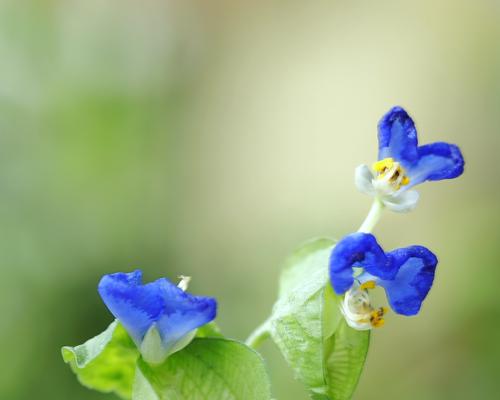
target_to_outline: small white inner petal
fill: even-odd
[[[356,282],[350,290],[346,292],[344,299],[340,307],[348,325],[353,328],[359,330],[367,330],[372,328],[370,319],[373,308],[371,305],[369,294],[366,290],[359,290],[359,283]]]
[[[361,165],[356,168],[355,173],[355,184],[358,190],[364,193],[371,195],[375,195],[375,191],[373,185],[374,176],[370,168],[366,165]]]
[[[168,354],[167,349],[164,348],[160,334],[160,333],[155,323],[153,323],[147,332],[140,346],[140,351],[145,361],[151,364],[161,364],[166,358]]]
[[[393,196],[388,196],[383,199],[384,203],[387,207],[393,211],[398,212],[408,212],[412,210],[416,207],[419,197],[418,192],[414,190],[410,190],[402,193],[398,193],[397,195]]]
[[[372,184],[375,190],[380,194],[384,196],[392,196],[398,191],[389,180],[385,177],[381,178],[376,178],[372,180]]]

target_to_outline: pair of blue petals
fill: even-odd
[[[195,296],[185,292],[167,279],[162,278],[150,283],[142,284],[142,273],[139,269],[130,273],[117,273],[106,275],[102,278],[98,286],[98,292],[111,313],[120,321],[139,348],[148,330],[154,325],[158,329],[163,347],[167,351],[172,348],[187,335],[197,328],[213,320],[216,316],[217,304],[214,298],[199,296]]]
[[[456,178],[464,172],[464,161],[461,151],[456,145],[443,142],[439,142],[418,146],[418,138],[414,122],[405,110],[400,107],[393,107],[388,113],[383,116],[378,125],[378,140],[379,144],[378,159],[392,158],[403,166],[407,175],[410,180],[409,185],[405,186],[405,190],[425,181],[433,181]]]
[[[410,246],[385,253],[372,234],[364,233],[355,233],[347,236],[337,243],[331,254],[329,264],[331,282],[335,292],[340,295],[349,290],[352,286],[355,279],[362,284],[368,281],[373,281],[385,289],[391,307],[396,313],[409,316],[417,314],[433,283],[437,261],[436,256],[429,250],[422,246]],[[362,268],[362,273],[356,277],[354,268]]]

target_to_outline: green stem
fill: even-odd
[[[269,328],[270,319],[268,319],[253,331],[250,335],[246,341],[246,343],[250,348],[256,349],[266,340],[270,337],[270,333]]]
[[[376,197],[367,216],[358,230],[358,232],[370,233],[372,231],[379,220],[383,211],[385,207],[383,203]]]

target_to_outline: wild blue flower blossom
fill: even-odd
[[[216,316],[217,303],[215,299],[207,297],[195,296],[185,292],[188,281],[184,276],[178,287],[167,279],[162,278],[150,283],[142,284],[142,271],[138,270],[130,273],[116,273],[103,276],[98,286],[99,294],[110,311],[123,325],[141,352],[144,359],[151,363],[161,363],[169,355],[183,348],[194,338],[197,328],[213,320]]]
[[[329,262],[330,280],[335,292],[339,295],[345,294],[341,307],[347,322],[351,327],[361,330],[382,326],[384,322],[383,315],[388,311],[384,306],[376,309],[371,305],[368,289],[372,289],[377,285],[384,288],[391,308],[397,313],[408,316],[417,314],[433,283],[437,260],[436,256],[429,250],[422,246],[411,246],[394,250],[386,253],[380,246],[372,234],[358,232],[347,236],[337,243],[331,254]]]
[[[394,107],[381,119],[378,125],[378,136],[379,146],[378,161],[374,163],[371,169],[366,165],[360,165],[355,171],[355,182],[358,189],[363,192],[379,198],[389,209],[398,212],[406,212],[411,210],[415,207],[419,197],[418,193],[410,188],[425,181],[433,181],[456,178],[464,172],[464,161],[460,150],[456,145],[440,142],[418,146],[417,132],[413,121],[406,111],[400,107]]]

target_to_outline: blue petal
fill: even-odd
[[[435,255],[429,250],[422,246],[412,246],[395,250],[386,255],[398,269],[396,276],[391,280],[376,280],[380,286],[384,287],[391,307],[396,313],[408,316],[414,315],[418,313],[424,300],[433,284],[436,266],[438,261]]]
[[[390,259],[388,259],[372,234],[364,233],[354,233],[345,237],[336,244],[330,256],[329,265],[330,279],[335,292],[339,294],[345,293],[352,285],[354,281],[353,274],[353,267],[361,267],[370,274],[385,279],[392,279],[397,271],[394,268]]]
[[[113,315],[122,323],[133,339],[139,345],[148,329],[159,317],[162,311],[162,296],[156,285],[152,284],[141,287],[142,273],[139,269],[131,273],[117,273],[103,276],[98,286],[99,293],[104,302]]]
[[[418,162],[414,165],[408,168],[408,173],[410,180],[410,186],[420,183],[427,180],[431,181],[456,178],[464,172],[464,160],[460,149],[455,145],[442,142],[438,142],[418,147]]]
[[[162,314],[157,323],[164,346],[168,348],[173,345],[185,335],[191,331],[215,319],[217,305],[215,299],[207,297],[197,296],[190,295],[168,281],[165,278],[161,283],[165,298],[169,300],[165,304],[164,312]]]
[[[390,157],[401,163],[406,169],[414,164],[418,159],[418,153],[417,148],[418,144],[417,133],[413,120],[403,108],[395,106],[388,113],[383,116],[379,123],[378,128],[379,152],[379,160]]]
[[[98,290],[104,302],[113,315],[121,322],[135,342],[139,346],[149,328],[156,322],[164,345],[168,346],[192,330],[214,319],[216,314],[216,303],[215,299],[190,295],[169,281],[165,278],[143,285],[141,284],[142,273],[139,269],[131,273],[117,273],[103,276],[98,286]]]

